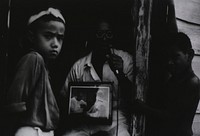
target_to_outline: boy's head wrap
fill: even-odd
[[[53,15],[54,17],[59,18],[65,23],[65,19],[64,18],[58,9],[51,8],[47,8],[49,9],[47,10],[42,11],[37,14],[33,15],[29,18],[27,26],[28,25],[29,25],[38,19],[44,16],[45,15]]]

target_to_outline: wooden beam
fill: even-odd
[[[136,57],[135,55],[136,61],[136,93],[136,98],[141,100],[145,101],[145,92],[147,91],[148,87],[148,65],[149,55],[150,35],[150,22],[151,16],[152,0],[135,0],[133,6],[133,11],[132,9],[133,15],[133,20],[135,23],[135,29],[134,27],[135,32],[136,46],[135,44],[136,53],[135,51]],[[143,136],[145,131],[145,117],[141,115],[139,116],[135,116],[133,122],[133,136]]]

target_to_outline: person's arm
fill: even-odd
[[[41,64],[43,63],[43,59],[38,55],[35,53],[31,53],[27,55],[20,59],[19,64],[18,62],[16,73],[11,85],[8,91],[6,101],[6,105],[4,106],[4,110],[6,114],[10,116],[10,118],[9,118],[12,123],[15,122],[16,122],[22,118],[24,118],[23,117],[25,113],[28,108],[26,103],[30,93],[34,89],[35,85],[37,82],[40,75],[41,69]]]
[[[157,109],[150,106],[144,102],[138,99],[136,99],[133,103],[132,108],[133,106],[132,111],[133,112],[136,114],[141,114],[148,115],[154,117],[160,118],[164,118],[168,116],[168,113],[163,110]]]
[[[132,107],[133,107],[134,112],[141,114],[144,114],[149,115],[153,117],[157,117],[161,119],[167,118],[171,118],[173,120],[178,120],[183,122],[186,121],[186,123],[190,121],[192,121],[200,98],[200,83],[198,77],[194,78],[188,83],[184,87],[183,94],[180,92],[179,96],[175,102],[171,104],[170,110],[158,109],[155,108],[150,106],[144,102],[140,100],[135,100]],[[188,92],[187,94],[184,92]],[[180,116],[180,120],[179,118]],[[183,118],[184,116],[184,120]]]
[[[128,79],[127,74],[126,76],[123,72],[119,72],[117,75],[118,80],[120,88],[120,90],[122,90],[120,94],[120,96],[124,99],[131,100],[131,97],[134,97],[134,93],[133,95],[131,90],[133,90],[133,83]]]
[[[128,53],[124,53],[124,58],[121,57],[115,54],[111,54],[109,58],[109,63],[112,70],[115,74],[118,80],[120,89],[121,90],[120,94],[120,98],[121,98],[128,104],[126,105],[131,105],[129,104],[133,102],[131,102],[135,96],[134,86],[133,79],[133,58]]]
[[[27,99],[29,94],[33,89],[37,81],[38,75],[40,75],[41,69],[41,58],[37,55],[33,53],[25,56],[20,60],[18,64],[16,73],[11,85],[8,91],[7,95],[6,106],[10,113],[11,112],[19,112],[26,111],[27,107],[26,106],[26,99]],[[38,73],[35,73],[36,72]]]

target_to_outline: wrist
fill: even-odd
[[[117,73],[117,77],[120,78],[127,78],[127,77],[126,73],[125,75],[123,71],[117,71],[119,72],[115,72]]]

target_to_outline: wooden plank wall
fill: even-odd
[[[135,55],[136,61],[136,81],[135,79],[136,85],[136,89],[137,93],[136,94],[136,98],[145,101],[145,92],[147,91],[148,87],[148,65],[149,55],[150,35],[150,22],[151,14],[152,0],[135,0],[134,3],[132,13],[133,11],[133,22],[135,23],[135,27],[134,29],[136,36],[136,43],[135,47],[136,51],[136,57]],[[145,117],[141,115],[140,116],[136,116],[133,121],[133,136],[143,136],[145,131]]]

